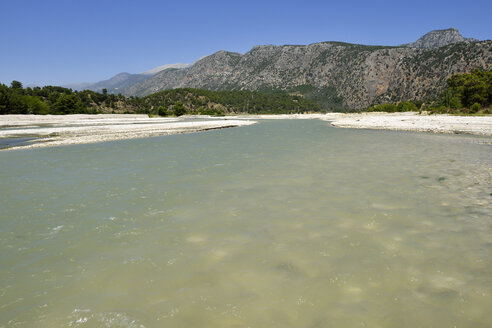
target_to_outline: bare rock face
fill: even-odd
[[[412,48],[423,48],[428,49],[433,48],[437,48],[451,44],[460,42],[469,41],[473,42],[478,40],[470,38],[464,38],[457,29],[453,28],[448,29],[431,31],[420,38],[415,42],[404,45]]]
[[[449,43],[455,33],[451,31],[444,39],[429,37],[436,44],[447,43],[447,45],[436,48],[403,46],[397,47],[368,46],[335,42],[324,42],[307,45],[257,46],[244,54],[221,51],[197,61],[193,66],[181,69],[167,69],[144,81],[131,86],[124,92],[128,95],[147,95],[161,90],[185,87],[215,90],[243,90],[270,91],[281,90],[286,92],[300,94],[320,102],[327,109],[339,109],[344,108],[361,109],[381,102],[425,99],[439,95],[446,86],[446,81],[452,74],[468,72],[475,68],[492,69],[492,41],[470,42],[465,40]],[[430,45],[431,40],[421,43]]]

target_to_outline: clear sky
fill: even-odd
[[[19,80],[25,84],[58,85],[75,82],[94,82],[109,78],[120,72],[138,73],[164,64],[177,63],[187,63],[220,50],[225,50],[243,53],[249,51],[254,45],[269,44],[306,44],[324,41],[343,41],[352,43],[390,45],[412,42],[430,30],[452,27],[459,29],[463,36],[484,39],[492,39],[492,0],[464,0],[362,1],[314,1],[310,0],[294,1],[242,0],[215,1],[97,0],[0,0],[0,83],[10,84],[11,80]]]

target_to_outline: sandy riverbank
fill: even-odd
[[[492,116],[463,116],[441,115],[420,115],[416,113],[363,113],[359,114],[329,114],[325,117],[320,119],[328,121],[334,126],[344,128],[381,129],[444,133],[462,133],[492,136]]]
[[[259,119],[319,119],[330,122],[333,126],[344,128],[382,129],[445,133],[463,133],[492,136],[492,116],[461,116],[439,115],[420,115],[416,113],[371,113],[353,114],[329,113],[327,114],[297,114],[275,115],[243,115],[214,118],[185,116],[180,118],[150,118],[146,115],[118,114],[92,115],[6,115],[0,116],[0,138],[27,137],[39,137],[38,141],[28,145],[16,145],[7,149],[18,148],[28,148],[75,144],[91,143],[107,141],[193,132],[254,124]],[[207,120],[186,121],[190,118],[206,118]]]
[[[194,132],[248,125],[257,123],[253,120],[218,119],[199,121],[184,121],[178,118],[150,118],[146,115],[123,115],[112,114],[108,115],[72,115],[58,116],[48,115],[44,116],[32,115],[8,115],[0,116],[0,138],[33,137],[39,137],[33,144],[11,147],[7,149],[47,147],[51,146],[92,143],[115,140],[137,138]]]
[[[463,116],[441,115],[430,115],[408,112],[404,113],[338,113],[316,114],[295,114],[273,115],[251,115],[229,116],[230,119],[319,119],[330,122],[332,126],[343,128],[376,129],[397,130],[442,133],[461,133],[492,136],[492,115],[484,116]]]
[[[338,117],[344,114],[336,113],[319,113],[315,114],[276,114],[246,115],[242,115],[226,116],[223,118],[232,119],[255,119],[253,120],[260,119],[274,119],[278,120],[287,119],[323,119],[334,118]]]

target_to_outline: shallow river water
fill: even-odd
[[[0,152],[0,327],[434,327],[492,327],[492,138],[456,135],[340,129],[318,120],[266,120],[252,126],[190,134],[92,144]]]

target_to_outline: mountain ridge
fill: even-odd
[[[439,95],[445,87],[447,78],[453,74],[469,72],[474,68],[487,69],[492,68],[492,41],[476,41],[463,38],[456,29],[447,29],[429,32],[420,39],[422,46],[384,46],[362,45],[333,41],[329,41],[304,45],[269,45],[255,46],[249,51],[243,54],[221,50],[198,61],[191,66],[178,71],[168,70],[161,71],[150,79],[131,86],[124,91],[128,95],[147,95],[161,90],[187,87],[214,90],[284,91],[290,93],[299,93],[324,103],[326,109],[348,108],[361,109],[373,104],[389,101],[428,99]],[[441,34],[443,39],[435,38]]]
[[[193,64],[178,63],[174,63],[176,64],[167,64],[159,66],[149,70],[145,71],[139,74],[152,75],[153,75],[160,72],[161,71],[170,68],[175,68],[179,69],[188,67],[192,65]]]
[[[436,97],[443,91],[448,77],[456,73],[466,73],[475,68],[484,69],[492,69],[492,42],[465,38],[454,28],[447,29],[430,31],[414,42],[397,46],[387,46],[354,44],[338,41],[327,41],[302,45],[256,45],[244,54],[222,50],[198,60],[189,66],[177,67],[162,66],[162,70],[152,75],[131,75],[116,87],[106,89],[111,93],[120,93],[130,96],[143,96],[167,89],[184,88],[195,88],[213,90],[243,90],[273,92],[279,91],[301,95],[321,103],[326,110],[345,108],[360,109],[387,101],[420,100]],[[103,81],[108,85],[115,81],[110,80]]]
[[[128,87],[139,82],[142,82],[150,78],[161,71],[166,69],[173,68],[179,69],[188,67],[193,64],[175,63],[177,64],[165,64],[140,73],[135,73],[121,72],[108,79],[92,83],[75,83],[64,85],[64,87],[70,88],[76,90],[90,90],[100,92],[105,89],[110,93],[118,94],[125,90]]]

